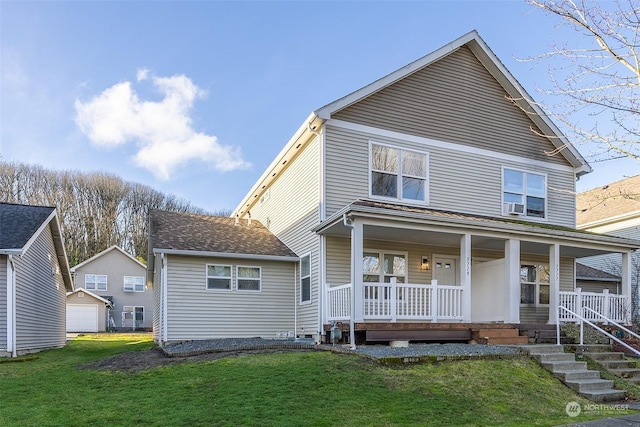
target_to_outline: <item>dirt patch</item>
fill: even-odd
[[[137,351],[125,353],[108,358],[85,364],[79,365],[78,369],[115,371],[130,372],[135,372],[162,366],[168,366],[186,362],[193,362],[217,360],[225,358],[264,353],[281,353],[295,351],[315,351],[313,350],[291,349],[268,349],[216,352],[184,357],[169,357],[159,348],[154,348],[149,350]]]

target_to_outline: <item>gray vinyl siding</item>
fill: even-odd
[[[295,262],[251,261],[244,259],[210,258],[175,256],[168,256],[168,279],[167,301],[170,308],[168,315],[167,338],[168,342],[191,339],[225,338],[242,337],[275,337],[278,331],[294,331],[294,299],[292,290]],[[232,281],[232,291],[215,291],[206,289],[206,264],[221,264],[233,266]],[[244,292],[236,290],[235,265],[252,266],[262,267],[262,292]]]
[[[383,89],[363,100],[332,115],[333,118],[419,136],[471,146],[557,164],[569,164],[561,155],[549,156],[545,153],[555,149],[548,139],[535,135],[530,128],[534,125],[523,112],[509,100],[506,92],[467,47],[462,47],[446,57]]]
[[[7,263],[8,257],[5,255],[0,255],[0,352],[7,350],[7,279]]]
[[[264,190],[269,192],[269,200],[261,204],[257,202],[250,210],[252,218],[258,220],[299,256],[311,254],[311,303],[297,304],[297,335],[310,335],[319,332],[318,318],[320,249],[320,237],[310,230],[320,221],[320,143],[318,137],[306,146],[272,184]],[[299,271],[296,280],[296,299],[300,300]]]
[[[328,216],[337,211],[357,198],[369,198],[369,145],[370,141],[428,153],[429,159],[428,182],[429,204],[430,208],[490,216],[502,216],[502,175],[503,167],[513,168],[546,175],[548,180],[547,207],[547,223],[575,228],[575,198],[573,194],[575,187],[574,175],[572,171],[547,168],[529,164],[525,158],[520,162],[459,150],[452,150],[425,142],[405,140],[352,130],[329,125],[327,129],[326,156],[326,203]]]
[[[22,256],[14,257],[16,272],[16,347],[18,354],[39,349],[61,347],[65,345],[66,339],[66,289],[61,275],[50,228],[46,227]]]

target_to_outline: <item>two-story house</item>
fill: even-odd
[[[148,289],[145,277],[147,266],[117,246],[112,246],[107,249],[71,268],[74,280],[76,291],[89,291],[70,293],[67,297],[67,309],[72,312],[68,316],[74,320],[73,329],[77,331],[126,330],[151,330],[153,323],[153,290]]]
[[[468,329],[489,323],[516,327],[525,323],[554,323],[584,314],[575,294],[575,259],[613,252],[622,258],[621,295],[598,300],[607,306],[606,314],[620,320],[629,291],[630,253],[640,245],[638,241],[575,230],[575,180],[592,169],[541,110],[474,30],[420,59],[310,114],[233,212],[240,221],[257,220],[299,257],[289,290],[296,300],[291,308],[295,336],[320,340],[332,322],[340,322],[350,331],[350,340],[385,338],[381,331],[413,330],[415,339],[429,339],[429,330]],[[155,256],[154,289],[164,298],[158,306],[159,342],[184,338],[171,334],[173,324],[198,322],[186,313],[172,311],[171,294],[184,296],[176,272],[189,273],[204,296],[209,278],[207,257],[217,255],[197,248],[179,254],[200,257],[180,260],[151,242],[150,260]],[[235,319],[223,327],[245,333],[237,324],[251,321],[239,311]],[[209,329],[209,337],[221,336],[216,328]],[[233,268],[224,271],[235,281]],[[215,227],[209,230],[212,240],[216,235]],[[219,294],[202,298],[224,298]]]

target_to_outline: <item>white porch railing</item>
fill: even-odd
[[[559,322],[578,322],[581,320],[572,313],[584,313],[585,319],[595,323],[606,323],[605,319],[609,319],[616,322],[623,323],[627,323],[627,314],[626,299],[624,295],[610,294],[606,288],[603,293],[583,292],[578,287],[575,292],[559,292],[559,306],[566,308],[566,310],[559,310]],[[583,310],[586,306],[589,310]]]
[[[392,283],[364,283],[362,290],[362,319],[367,320],[387,320],[393,322],[400,320],[428,320],[435,322],[442,320],[452,320],[459,321],[463,319],[462,310],[462,288],[458,286],[452,286],[438,285],[435,279],[430,285],[422,284],[411,284],[395,283],[392,279]],[[349,320],[351,311],[351,284],[332,287],[327,287],[326,293],[327,309],[327,321],[342,321]]]

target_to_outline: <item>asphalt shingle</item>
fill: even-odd
[[[34,234],[51,214],[55,208],[51,207],[22,205],[14,204],[0,203],[0,249],[22,249]]]

